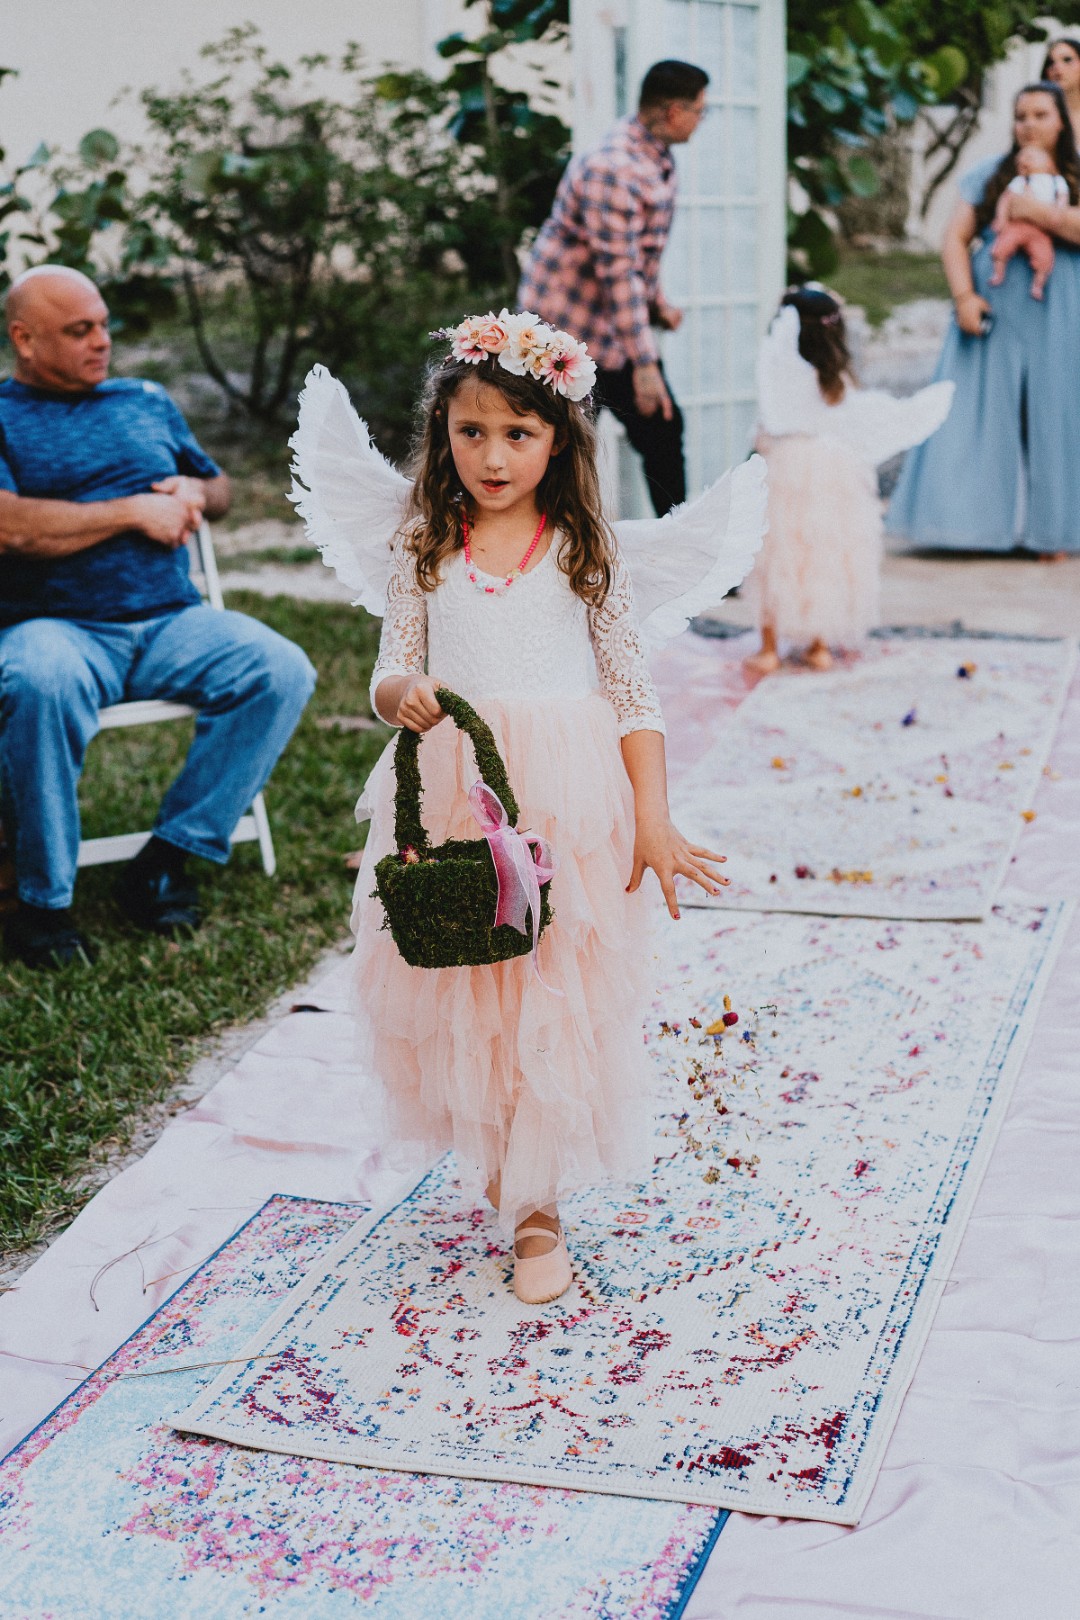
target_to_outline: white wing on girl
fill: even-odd
[[[760,346],[757,364],[758,415],[761,428],[771,436],[820,433],[823,414],[829,410],[821,394],[816,369],[799,354],[800,317],[795,307],[785,306],[778,312]]]
[[[939,381],[906,398],[898,398],[879,390],[850,388],[838,406],[828,408],[832,423],[828,431],[847,445],[866,463],[875,467],[925,440],[942,425],[950,411],[955,389],[953,381]]]
[[[342,383],[320,364],[309,372],[299,399],[298,426],[289,442],[294,454],[291,499],[304,523],[308,537],[345,585],[359,593],[354,603],[381,617],[392,564],[392,543],[401,523],[410,485],[373,446],[368,428],[358,416]]]
[[[728,472],[700,496],[659,519],[621,521],[614,526],[620,549],[631,576],[639,627],[646,645],[653,648],[684,631],[690,618],[717,603],[749,574],[766,528],[767,489],[765,461],[756,454]]]
[[[938,382],[907,398],[898,399],[881,390],[863,389],[849,384],[841,401],[833,406],[822,397],[816,371],[798,352],[800,325],[798,312],[791,305],[780,309],[760,347],[757,372],[760,426],[766,434],[777,437],[798,434],[828,437],[843,444],[872,468],[929,437],[946,420],[955,388],[952,382]]]

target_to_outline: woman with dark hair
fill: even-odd
[[[1055,84],[1063,94],[1077,143],[1080,146],[1080,41],[1071,37],[1062,37],[1052,42],[1048,48],[1041,70],[1041,77],[1043,81]]]
[[[947,229],[942,258],[954,305],[954,320],[946,337],[935,377],[956,381],[955,402],[945,427],[908,457],[888,512],[886,530],[914,544],[962,550],[1009,551],[1019,546],[1050,559],[1080,553],[1080,311],[1080,162],[1064,96],[1057,85],[1040,82],[1020,90],[1014,106],[1014,142],[1009,153],[977,165],[960,182],[961,199]],[[1009,220],[1028,222],[1051,233],[1059,250],[1043,300],[1031,298],[1032,268],[1022,255],[1009,260],[1001,286],[993,286],[992,225],[999,203]],[[1021,148],[1035,146],[1047,153],[1068,186],[1068,205],[1058,207],[1009,190]]]

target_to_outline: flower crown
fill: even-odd
[[[452,346],[449,358],[476,365],[488,356],[496,357],[499,365],[513,375],[533,377],[573,402],[582,402],[591,392],[596,378],[596,364],[589,355],[585,344],[564,331],[553,328],[533,313],[512,313],[504,308],[500,313],[466,317],[457,327],[438,329],[429,335],[435,340],[449,340]]]

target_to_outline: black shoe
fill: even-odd
[[[159,870],[148,870],[133,861],[124,870],[117,885],[116,898],[123,913],[138,926],[152,932],[165,936],[198,929],[202,920],[196,885],[190,878]]]
[[[8,949],[17,959],[33,969],[57,969],[79,959],[90,965],[96,957],[96,950],[75,927],[68,908],[52,911],[21,902],[6,929],[5,939]]]

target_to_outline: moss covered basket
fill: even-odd
[[[530,953],[533,934],[495,923],[499,883],[487,840],[454,839],[432,847],[421,818],[420,734],[403,729],[395,747],[395,834],[398,852],[386,855],[375,865],[376,895],[384,907],[387,926],[404,960],[414,967],[431,968],[487,965]],[[435,694],[446,715],[472,740],[480,777],[500,799],[511,827],[516,825],[520,812],[491,729],[464,699],[442,687]],[[541,934],[551,920],[548,882],[541,885]]]

